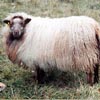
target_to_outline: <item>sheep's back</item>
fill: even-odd
[[[68,70],[76,69],[87,70],[85,71],[91,70],[92,72],[94,64],[98,63],[99,52],[98,43],[96,37],[96,30],[99,29],[100,31],[100,27],[97,22],[90,18],[82,16],[83,17],[72,17],[61,19],[47,19],[43,21],[39,22],[35,25],[33,25],[34,21],[34,19],[32,23],[30,23],[27,29],[26,36],[27,36],[25,41],[18,51],[19,59],[20,59],[29,66],[31,66],[35,64],[38,64],[42,69],[49,68],[55,66],[60,69],[65,71]],[[28,31],[28,35],[27,33]]]

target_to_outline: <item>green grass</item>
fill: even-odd
[[[6,84],[7,86],[5,90],[1,92],[0,93],[0,99],[94,99],[92,100],[100,99],[100,83],[98,84],[96,84],[92,87],[89,86],[86,81],[86,74],[82,72],[73,73],[69,72],[64,73],[57,70],[47,74],[47,80],[49,80],[50,81],[43,84],[37,84],[37,83],[34,78],[31,71],[30,70],[26,70],[16,65],[13,65],[8,59],[3,49],[3,45],[0,37],[0,82],[2,82]],[[15,0],[14,4],[10,2],[13,0],[0,0],[0,26],[1,28],[3,18],[5,18],[8,13],[10,13],[18,11],[23,11],[34,16],[38,16],[47,17],[45,16],[54,17],[62,17],[74,15],[85,15],[90,16],[94,18],[98,21],[100,22],[100,1],[98,0],[88,0],[22,0]]]

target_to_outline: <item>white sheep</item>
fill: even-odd
[[[85,16],[74,16],[62,18],[48,18],[34,17],[27,14],[18,12],[19,13],[14,13],[9,15],[4,19],[4,23],[8,24],[8,26],[5,26],[3,30],[5,30],[3,34],[4,34],[4,38],[6,49],[7,54],[10,60],[14,63],[18,63],[18,64],[22,63],[28,67],[36,69],[38,73],[38,80],[41,80],[44,71],[50,68],[54,68],[55,67],[63,71],[68,71],[81,70],[87,73],[87,79],[89,84],[93,85],[94,82],[98,82],[99,77],[98,72],[99,68],[100,50],[99,44],[100,36],[100,25],[93,19],[89,17]]]

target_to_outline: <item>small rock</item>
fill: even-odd
[[[6,85],[5,84],[0,82],[0,91],[3,91],[5,89]]]

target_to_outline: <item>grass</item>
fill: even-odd
[[[47,78],[50,81],[43,84],[37,84],[34,79],[31,71],[30,70],[26,70],[16,65],[13,65],[8,59],[3,49],[3,45],[0,37],[0,82],[2,82],[6,84],[7,86],[5,90],[1,92],[0,93],[0,99],[92,99],[97,100],[95,99],[100,99],[100,83],[98,84],[96,84],[92,87],[89,86],[86,82],[86,77],[85,73],[81,72],[74,73],[68,72],[66,73],[56,70],[52,72],[47,74]],[[9,13],[15,12],[18,11],[23,11],[28,13],[34,16],[38,16],[47,17],[45,16],[54,17],[62,17],[74,15],[85,15],[90,16],[94,18],[98,21],[100,22],[100,1],[98,0],[88,0],[25,0],[15,0],[14,4],[10,2],[13,0],[0,0],[0,28],[2,24],[2,19]]]

